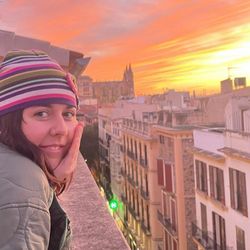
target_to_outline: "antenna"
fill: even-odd
[[[232,67],[227,67],[228,75],[228,79],[230,79],[233,74],[231,74],[231,70],[236,69],[239,67],[235,67],[231,66]]]

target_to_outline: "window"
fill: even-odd
[[[145,164],[147,165],[148,160],[147,157],[147,145],[144,145],[144,154]]]
[[[244,231],[236,226],[236,238],[237,250],[246,250],[245,245],[245,235]]]
[[[171,200],[171,219],[172,229],[175,231],[177,231],[177,225],[176,210],[176,204],[174,200],[172,198]]]
[[[142,198],[141,200],[141,208],[142,220],[144,220],[144,203]]]
[[[163,202],[163,213],[164,217],[165,217],[169,218],[170,216],[169,200],[169,198],[166,193],[163,192],[162,200]]]
[[[146,188],[145,186],[146,190],[147,195],[149,191],[148,186],[148,176],[146,172],[145,175],[145,184]]]
[[[147,220],[147,228],[150,232],[150,218],[149,207],[147,204],[146,206]]]
[[[137,192],[136,198],[137,208],[137,213],[139,217],[140,215],[139,202],[139,197]]]
[[[171,164],[167,164],[166,162],[165,167],[165,186],[167,191],[169,192],[173,192],[173,183],[172,178],[173,180],[172,175],[172,166]]]
[[[134,141],[134,145],[135,153],[135,158],[138,159],[137,147],[137,143],[135,139]]]
[[[163,168],[163,160],[161,159],[157,159],[157,171],[158,181],[158,185],[164,185],[164,181]]]
[[[210,185],[210,193],[211,197],[225,204],[225,200],[224,185],[224,181],[223,170],[220,169],[216,167],[210,165],[209,167]]]
[[[217,250],[226,250],[226,240],[225,225],[225,221],[221,216],[214,212],[212,212],[213,225],[214,243],[214,249]]]
[[[206,163],[203,162],[198,160],[195,160],[196,170],[196,181],[197,189],[203,192],[207,193],[207,168]]]
[[[235,169],[230,168],[229,170],[230,184],[230,188],[231,206],[232,208],[242,213],[243,215],[248,216],[247,205],[247,199],[246,186],[246,182],[245,173],[242,172]]]
[[[160,135],[159,136],[159,140],[160,144],[164,144],[164,136]]]
[[[172,238],[164,229],[165,237],[165,250],[172,250]]]
[[[177,249],[177,244],[176,240],[173,240],[173,250],[177,250],[178,248]]]
[[[201,203],[200,202],[201,214],[201,225],[202,233],[205,234],[201,236],[206,236],[205,232],[207,232],[207,210],[205,205]]]
[[[142,149],[140,141],[139,143],[139,154],[140,160],[142,157]]]

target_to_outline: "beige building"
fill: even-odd
[[[125,214],[124,221],[127,227],[127,232],[126,237],[129,242],[131,249],[144,249],[150,250],[157,249],[158,243],[162,241],[162,232],[157,219],[157,209],[159,209],[160,203],[160,187],[157,183],[157,168],[155,161],[157,138],[154,137],[152,133],[152,125],[157,122],[157,113],[154,111],[156,106],[144,105],[139,105],[135,104],[132,113],[132,117],[123,119],[122,133],[123,141],[123,159],[122,174],[124,178],[123,193],[122,197],[125,207]]]
[[[128,229],[127,238],[132,249],[169,249],[173,250],[196,249],[191,237],[191,224],[195,217],[194,185],[193,168],[193,160],[191,152],[189,149],[193,144],[192,135],[192,127],[183,127],[183,123],[194,122],[189,116],[196,116],[194,109],[190,108],[182,108],[174,105],[170,106],[165,102],[160,105],[156,104],[134,103],[131,102],[124,104],[124,109],[131,109],[131,116],[123,119],[122,129],[123,145],[123,157],[122,174],[124,178],[123,194],[122,198],[125,205],[125,216],[124,220]]]

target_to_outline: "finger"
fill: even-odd
[[[75,132],[71,146],[69,150],[68,155],[70,155],[71,158],[77,158],[78,154],[81,141],[81,139],[83,132],[83,125],[79,123],[76,128],[75,131]]]

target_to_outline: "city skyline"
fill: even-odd
[[[118,0],[114,1],[110,0],[104,1],[99,0],[91,1],[77,1],[73,4],[67,0],[60,1],[60,6],[54,1],[44,3],[40,2],[35,3],[28,0],[14,0],[9,1],[1,0],[0,5],[1,10],[0,21],[0,29],[16,32],[16,34],[49,41],[58,46],[79,51],[92,58],[90,63],[85,73],[92,77],[95,81],[116,80],[121,78],[125,66],[131,63],[135,78],[135,91],[137,95],[157,93],[173,88],[177,90],[195,90],[198,94],[204,93],[205,88],[208,94],[219,90],[219,82],[229,76],[245,76],[250,79],[249,69],[250,61],[250,1],[237,0],[197,1],[134,0],[130,1]]]

